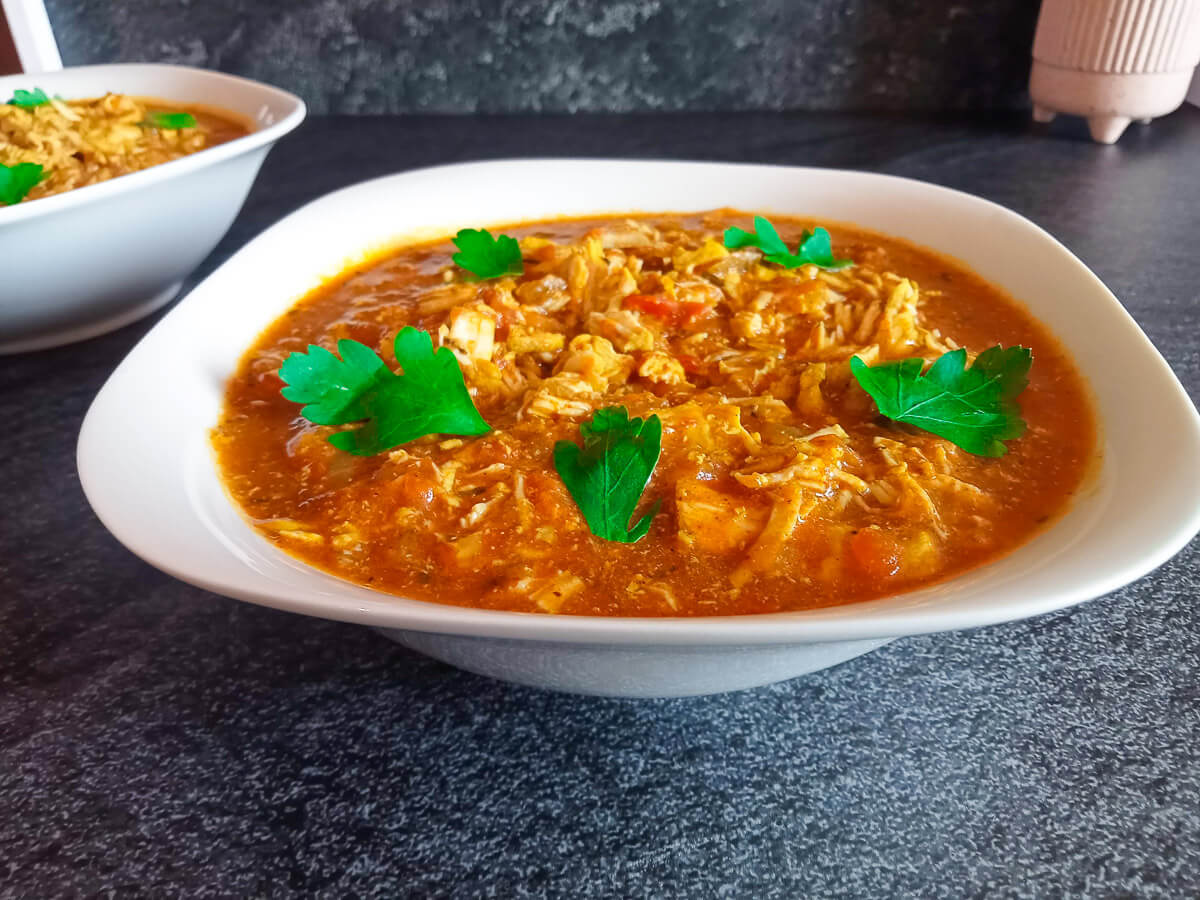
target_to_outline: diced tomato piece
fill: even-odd
[[[701,374],[705,372],[705,366],[703,362],[696,357],[690,354],[678,354],[676,358],[682,366],[687,374],[692,375]]]
[[[702,301],[679,301],[660,294],[632,294],[623,299],[623,308],[641,311],[662,319],[672,325],[686,324],[710,309],[710,305]]]
[[[702,301],[685,301],[679,303],[680,312],[677,318],[677,324],[686,324],[710,310],[712,307],[708,304]]]
[[[899,573],[901,565],[901,548],[894,539],[875,526],[870,526],[861,530],[851,538],[849,545],[852,557],[864,573],[875,579],[881,579],[893,576]]]
[[[391,486],[402,504],[407,507],[422,510],[428,509],[433,503],[437,486],[436,482],[415,473],[409,472],[396,479]]]
[[[433,548],[433,555],[435,564],[442,570],[454,570],[458,568],[458,560],[454,545],[455,544],[438,541]]]
[[[531,473],[526,477],[525,491],[528,498],[532,503],[539,518],[549,524],[559,521],[571,514],[573,502],[562,483],[561,479],[540,473]]]
[[[658,294],[639,294],[635,293],[625,297],[622,304],[623,308],[637,310],[671,322],[679,313],[679,304],[664,295]]]

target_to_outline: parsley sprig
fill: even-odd
[[[1027,386],[1033,353],[1027,348],[1015,346],[1006,349],[996,345],[982,352],[971,367],[965,369],[966,351],[961,349],[944,354],[923,374],[925,361],[919,357],[869,366],[855,355],[850,361],[851,371],[858,382],[875,401],[881,413],[888,418],[910,424],[944,438],[971,453],[991,457],[1003,456],[1007,451],[1004,441],[1020,437],[1027,430],[1015,397]]]
[[[523,271],[523,262],[518,241],[508,235],[493,236],[485,229],[461,229],[452,241],[459,251],[451,257],[456,264],[474,275],[474,280],[484,280],[511,275],[520,275]]]
[[[162,112],[152,111],[147,113],[146,119],[141,124],[145,126],[152,127],[162,130],[177,130],[185,128],[193,128],[197,126],[196,118],[191,113],[175,112]]]
[[[489,432],[491,427],[482,419],[467,390],[458,360],[446,346],[434,351],[429,333],[407,326],[394,338],[394,353],[404,372],[397,376],[372,349],[357,341],[340,340],[337,347],[340,357],[325,349],[311,344],[306,353],[291,353],[279,370],[279,376],[287,385],[281,392],[286,399],[305,405],[300,414],[317,425],[343,425],[360,422],[362,426],[330,435],[329,443],[354,455],[374,455],[428,434],[479,435]]]
[[[15,90],[12,98],[5,104],[27,109],[42,106],[50,103],[50,97],[41,89],[35,87],[32,91],[20,90]]]
[[[41,165],[30,163],[19,163],[12,166],[0,164],[0,205],[14,205],[24,199],[31,189],[39,183],[44,177],[44,171]]]
[[[605,540],[632,544],[645,536],[662,504],[662,498],[657,499],[647,513],[630,529],[629,523],[659,459],[661,448],[661,420],[654,414],[645,419],[630,419],[626,407],[618,406],[598,410],[590,421],[580,425],[583,447],[569,441],[557,441],[554,451],[554,463],[557,471],[582,513],[592,533]]]
[[[766,261],[791,269],[810,263],[826,270],[837,270],[853,265],[852,260],[833,258],[831,237],[825,228],[819,227],[812,231],[804,230],[795,253],[791,252],[770,221],[760,215],[754,218],[755,230],[753,234],[735,226],[727,229],[724,236],[724,243],[727,248],[755,247],[762,251]]]

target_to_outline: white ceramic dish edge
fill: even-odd
[[[645,679],[618,692],[604,687],[605,658],[617,645],[662,653],[724,647],[730,652],[770,645],[825,645],[825,664],[863,651],[894,636],[981,626],[1038,614],[1105,594],[1150,571],[1175,554],[1200,527],[1200,418],[1174,375],[1109,291],[1057,241],[1025,219],[986,200],[906,179],[864,173],[727,164],[566,160],[522,160],[441,167],[385,178],[336,192],[293,214],[250,243],[194,291],[135,348],[98,395],[80,433],[80,480],[97,513],[119,540],[157,567],[204,588],[277,608],[404,631],[406,643],[463,666],[517,680],[594,693],[664,694],[726,689],[685,676],[669,690],[654,690]],[[546,616],[474,610],[383,596],[305,567],[262,540],[241,520],[221,491],[206,444],[225,378],[252,337],[307,289],[365,250],[407,233],[565,214],[643,209],[703,209],[722,205],[819,215],[900,235],[954,255],[1022,298],[1060,335],[1093,382],[1108,451],[1094,484],[1061,521],[1007,558],[941,585],[883,600],[788,614],[697,619],[624,619]],[[564,684],[562,674],[520,676],[531,660],[471,664],[488,655],[470,647],[475,638],[496,638],[519,649],[545,661],[556,644],[599,653],[600,669],[578,684]],[[1137,452],[1135,437],[1155,425],[1170,434],[1167,450],[1153,461],[1179,473],[1175,489],[1138,494],[1131,473],[1151,459]],[[191,346],[170,386],[173,398],[145,380],[171,346]],[[123,410],[131,393],[145,389],[154,416],[140,420]],[[305,262],[268,284],[255,274],[286,257]],[[775,665],[730,688],[788,677]],[[126,452],[143,441],[159,445],[168,468],[143,451]],[[810,654],[782,666],[793,674],[816,667]],[[1123,379],[1112,372],[1113,346],[1119,347]],[[1085,312],[1089,330],[1062,328]],[[542,183],[533,202],[525,185]],[[435,646],[458,637],[458,650]]]

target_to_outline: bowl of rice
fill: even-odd
[[[174,299],[184,281],[228,231],[273,143],[298,126],[305,116],[304,102],[290,93],[249,80],[210,71],[156,64],[122,64],[71,68],[58,72],[0,77],[0,270],[8,274],[0,299],[0,353],[25,352],[80,341],[131,323]]]

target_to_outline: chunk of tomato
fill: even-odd
[[[851,555],[862,572],[873,579],[882,579],[894,576],[899,573],[901,566],[901,548],[898,542],[876,526],[869,526],[853,535],[849,543]]]
[[[661,294],[642,294],[634,293],[625,297],[622,303],[623,308],[643,312],[665,320],[672,320],[678,312],[678,303]]]
[[[432,506],[438,486],[436,481],[413,472],[409,472],[392,481],[392,490],[402,504],[407,507],[419,510],[427,510]]]
[[[672,325],[686,324],[710,309],[709,305],[701,301],[682,301],[674,300],[662,294],[632,294],[623,299],[622,308],[641,311],[659,318]]]

